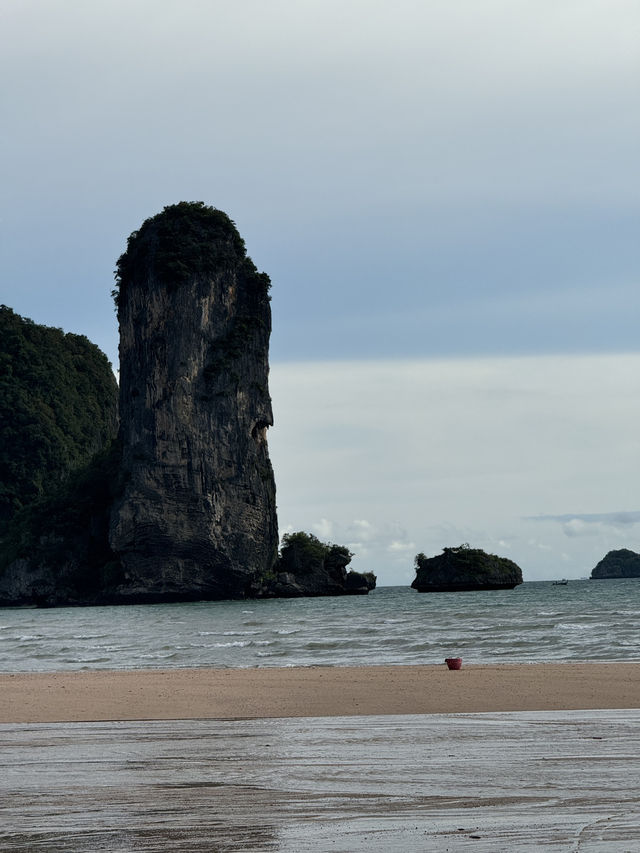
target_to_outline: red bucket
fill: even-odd
[[[460,670],[462,665],[462,658],[459,657],[455,658],[445,658],[445,662],[447,665],[449,670]]]

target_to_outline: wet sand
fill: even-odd
[[[0,776],[0,849],[5,853],[86,853],[97,849],[114,853],[263,853],[372,853],[467,853],[512,853],[546,851],[593,853],[637,851],[640,837],[640,711],[625,710],[269,719],[231,721],[209,720],[0,725],[2,772]]]
[[[339,853],[422,853],[566,850],[594,853],[637,850],[640,837],[640,664],[588,664],[469,666],[452,673],[445,666],[93,672],[0,675],[0,849],[5,853],[84,853],[88,850],[194,853],[307,853],[329,850]]]
[[[236,669],[191,669],[20,674],[0,674],[0,722],[78,722],[120,720],[229,719],[496,712],[512,711],[640,708],[640,663],[564,663],[560,664],[466,665],[459,671],[449,671],[445,665]]]

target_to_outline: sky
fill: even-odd
[[[116,261],[132,231],[167,204],[200,199],[233,218],[256,265],[272,278],[271,390],[275,420],[268,439],[277,482],[280,532],[304,529],[354,550],[353,568],[375,570],[380,584],[410,583],[414,556],[464,542],[516,560],[526,580],[585,577],[608,550],[625,546],[640,552],[640,240],[640,4],[631,0],[262,0],[7,0],[0,8],[0,80],[3,127],[0,137],[0,301],[36,321],[86,335],[104,350],[117,370],[117,324],[110,295]]]

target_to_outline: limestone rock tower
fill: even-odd
[[[120,440],[122,444],[123,491],[110,512],[109,545],[122,566],[127,599],[148,601],[230,598],[248,596],[276,561],[278,540],[274,480],[265,433],[273,421],[268,385],[268,349],[271,326],[268,276],[257,271],[233,222],[222,212],[200,203],[180,202],[148,220],[129,238],[127,249],[118,261],[116,299],[120,332]]]

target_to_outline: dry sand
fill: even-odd
[[[459,671],[449,671],[445,665],[236,669],[192,669],[0,674],[0,723],[129,720],[230,719],[330,716],[459,713],[509,711],[615,709],[640,708],[640,663],[564,663],[556,664],[466,665]]]

